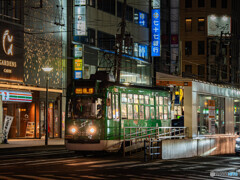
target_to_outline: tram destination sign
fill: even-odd
[[[23,66],[24,60],[24,44],[23,27],[10,24],[4,22],[0,22],[0,79],[2,79],[14,81],[23,81],[23,76],[24,70]]]

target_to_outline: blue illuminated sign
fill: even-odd
[[[152,39],[151,54],[153,56],[160,56],[160,45],[161,41],[160,36],[160,9],[153,9],[152,12],[152,27],[151,31],[152,33],[152,37],[151,41]]]
[[[148,47],[145,45],[143,45],[139,44],[138,47],[138,54],[139,52],[138,57],[146,59],[148,58],[148,49],[147,51]]]
[[[139,12],[139,25],[145,27],[147,27],[147,15],[145,13]]]
[[[84,76],[83,75],[82,71],[74,71],[74,79],[80,79]]]

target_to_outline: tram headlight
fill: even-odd
[[[75,134],[77,131],[76,127],[72,127],[70,130],[72,134]]]
[[[90,127],[89,130],[90,134],[94,134],[96,132],[96,128],[94,127]]]

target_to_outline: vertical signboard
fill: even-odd
[[[7,138],[8,140],[8,135],[13,119],[13,117],[11,116],[6,115],[5,118],[3,129],[3,143],[6,143],[4,144],[8,143]]]
[[[152,21],[152,26],[151,31],[152,35],[151,44],[152,42],[151,49],[151,54],[153,57],[156,56],[160,56],[160,42],[161,44],[160,39],[160,9],[152,9],[151,17]]]
[[[0,22],[0,79],[10,80],[15,81],[23,81],[24,67],[23,68],[24,60],[24,46],[23,27],[16,26],[4,22]]]
[[[79,79],[83,77],[83,61],[82,57],[83,57],[82,55],[83,49],[82,45],[74,45],[74,60],[73,65],[74,79]]]
[[[74,26],[75,30],[74,28],[74,36],[85,36],[87,35],[86,24],[86,6],[83,6],[84,2],[83,1],[79,1],[79,4],[76,0],[75,2],[74,13],[74,20],[75,18]]]

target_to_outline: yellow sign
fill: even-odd
[[[82,63],[82,59],[75,59],[74,62],[74,70],[77,71],[81,71],[82,69],[83,64]]]
[[[94,88],[76,88],[75,91],[76,94],[93,94],[94,92]]]

